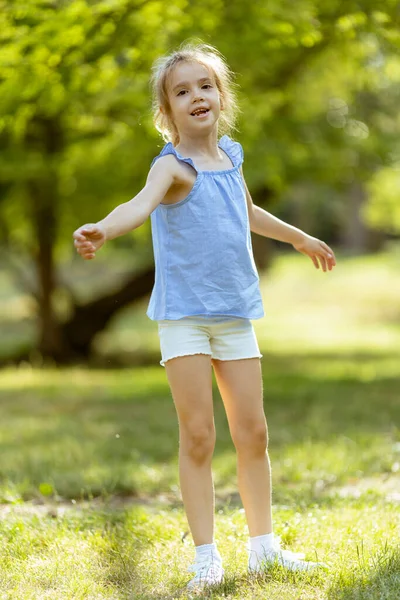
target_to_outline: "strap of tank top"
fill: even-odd
[[[196,173],[198,172],[191,158],[182,157],[176,150],[171,142],[168,142],[164,147],[158,156],[156,156],[153,160],[151,164],[151,168],[152,167],[156,160],[163,156],[168,155],[166,154],[171,154],[175,155],[178,160],[185,162],[191,166],[192,166]]]
[[[243,148],[240,143],[232,140],[227,134],[221,137],[219,142],[219,146],[223,149],[230,158],[232,162],[235,167],[240,167],[244,160]]]

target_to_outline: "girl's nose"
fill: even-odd
[[[204,94],[203,96],[200,92],[196,92],[193,99],[193,102],[203,101],[204,99]]]

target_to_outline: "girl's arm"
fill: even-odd
[[[83,225],[73,233],[74,243],[78,253],[85,259],[92,259],[99,248],[108,240],[113,239],[139,227],[146,221],[148,217],[162,201],[170,187],[178,177],[177,162],[171,154],[156,160],[148,175],[145,187],[131,200],[118,206],[102,220],[97,223]]]
[[[336,262],[333,250],[324,242],[315,238],[275,217],[260,207],[253,204],[253,202],[242,173],[246,195],[250,227],[251,231],[260,235],[280,241],[292,244],[296,250],[310,257],[317,269],[320,261],[323,271],[330,270],[336,265]]]

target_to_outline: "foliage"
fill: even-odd
[[[380,170],[373,176],[369,182],[369,202],[365,208],[365,218],[371,225],[382,229],[394,234],[400,232],[399,189],[400,191],[400,160],[397,169],[387,167]]]
[[[246,170],[253,189],[272,188],[276,196],[300,179],[322,180],[336,186],[350,178],[360,161],[386,162],[396,136],[394,129],[400,61],[394,52],[399,42],[394,3],[386,1],[378,12],[366,1],[361,11],[358,3],[328,3],[299,2],[294,6],[282,1],[246,4],[242,2],[192,2],[190,8],[184,0],[175,0],[164,6],[158,1],[139,2],[132,0],[89,2],[79,0],[57,4],[51,1],[9,2],[2,0],[1,115],[3,156],[0,165],[0,177],[4,184],[12,184],[3,198],[2,218],[9,224],[11,239],[35,241],[27,232],[26,206],[22,202],[25,182],[32,178],[42,180],[50,168],[57,176],[57,209],[59,224],[56,238],[70,242],[70,231],[79,223],[100,218],[108,209],[132,196],[143,183],[151,156],[156,152],[155,135],[151,123],[148,80],[153,59],[189,36],[199,36],[217,45],[227,57],[240,82],[243,113],[240,138],[247,150]],[[59,141],[57,151],[49,155],[44,138],[43,121],[52,122]]]

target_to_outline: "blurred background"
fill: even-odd
[[[14,598],[132,598],[176,598],[176,588],[185,583],[181,568],[193,550],[178,488],[178,424],[165,372],[161,366],[157,327],[145,314],[155,278],[150,223],[105,245],[93,261],[84,261],[75,251],[71,234],[81,225],[103,219],[114,207],[134,197],[144,185],[151,161],[165,144],[152,125],[150,79],[152,61],[192,38],[217,46],[236,75],[241,112],[235,136],[245,151],[244,173],[255,204],[330,244],[338,259],[333,272],[317,271],[310,260],[287,245],[256,236],[252,237],[266,317],[253,322],[263,356],[264,400],[270,435],[275,529],[287,546],[334,565],[333,570],[302,592],[304,582],[275,578],[250,589],[244,577],[226,590],[230,598],[279,598],[378,599],[398,597],[400,564],[398,540],[400,473],[400,9],[399,1],[279,0],[0,0],[0,549],[0,589]],[[247,529],[237,487],[235,454],[218,388],[213,380],[217,437],[213,466],[216,494],[217,534],[230,574],[244,572]]]
[[[339,256],[335,273],[323,274],[287,246],[254,235],[254,251],[260,273],[267,317],[256,325],[262,342],[275,346],[330,346],[333,337],[350,346],[398,349],[400,305],[400,204],[398,199],[400,184],[400,54],[399,3],[393,0],[377,2],[285,0],[246,3],[241,0],[169,0],[59,1],[33,0],[29,3],[14,0],[1,2],[0,107],[0,365],[80,363],[98,365],[155,363],[159,356],[156,326],[144,315],[154,278],[150,221],[137,230],[106,245],[94,261],[85,262],[75,253],[71,232],[84,223],[100,220],[117,205],[132,198],[143,187],[151,160],[164,144],[152,125],[149,79],[153,60],[189,39],[198,38],[219,48],[236,74],[241,111],[236,137],[245,150],[244,171],[254,202],[277,216],[328,242]]]

